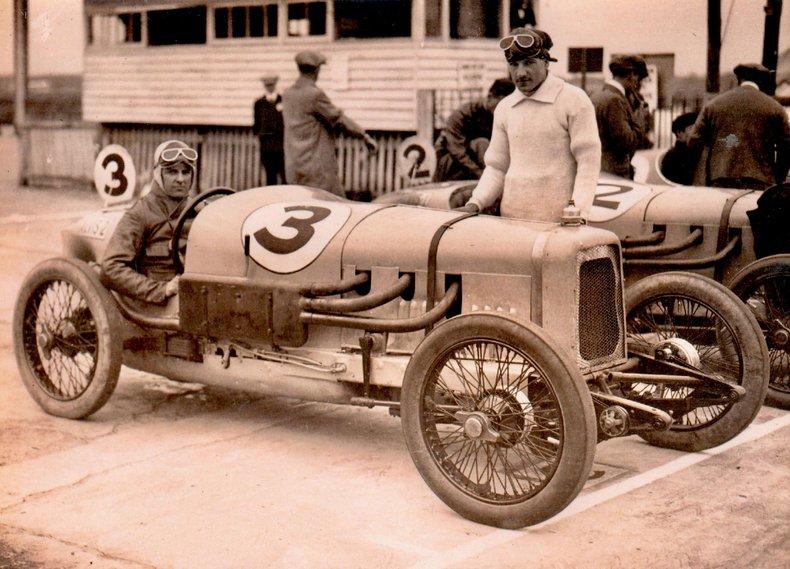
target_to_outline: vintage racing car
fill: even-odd
[[[649,185],[603,174],[600,179],[595,200],[588,221],[589,225],[613,231],[621,240],[626,284],[630,286],[646,276],[668,271],[693,271],[726,284],[751,308],[758,320],[769,347],[771,366],[771,379],[766,403],[790,410],[790,238],[774,246],[778,254],[757,260],[755,252],[755,234],[747,212],[757,209],[761,192],[732,189],[658,185]],[[384,195],[376,201],[383,203],[402,203],[444,209],[462,206],[469,198],[476,182],[460,181],[425,185]]]
[[[470,520],[513,529],[551,518],[573,500],[588,479],[597,442],[635,433],[657,446],[696,451],[723,443],[742,431],[757,414],[767,390],[767,349],[753,315],[724,286],[698,275],[672,272],[645,278],[624,293],[620,240],[611,232],[587,226],[538,223],[400,205],[355,203],[304,186],[274,186],[238,192],[220,189],[206,192],[189,204],[177,222],[171,245],[174,263],[182,270],[176,307],[139,306],[103,287],[96,266],[124,208],[92,213],[63,232],[63,256],[42,262],[27,276],[18,295],[13,320],[14,347],[22,379],[33,398],[48,414],[79,419],[96,411],[112,396],[122,364],[169,378],[312,400],[372,407],[385,406],[401,418],[407,447],[421,476],[443,502]]]

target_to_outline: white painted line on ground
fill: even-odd
[[[530,531],[550,525],[568,517],[578,514],[605,502],[669,476],[742,444],[756,440],[790,425],[790,413],[786,413],[765,423],[753,424],[733,439],[719,446],[702,452],[685,454],[665,464],[612,485],[577,497],[567,508],[552,518],[523,530],[498,530],[453,549],[444,551],[412,565],[412,569],[440,568],[467,560],[489,549],[529,535]]]
[[[371,542],[388,548],[398,550],[422,557],[429,557],[440,556],[441,552],[438,550],[419,546],[412,543],[394,539],[390,537],[380,535],[372,537]]]
[[[7,225],[45,221],[59,221],[82,217],[91,213],[94,213],[98,210],[94,210],[76,211],[51,213],[47,214],[11,214],[0,218],[0,225]]]

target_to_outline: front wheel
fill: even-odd
[[[582,489],[592,465],[596,441],[596,423],[591,397],[575,363],[542,331],[496,315],[472,314],[456,317],[440,325],[417,347],[407,368],[401,396],[401,410],[406,443],[418,471],[437,496],[458,513],[476,522],[506,528],[518,528],[542,522],[564,509]]]
[[[627,289],[626,294],[628,347],[636,351],[649,353],[657,349],[671,353],[673,360],[730,383],[744,387],[747,393],[737,402],[706,402],[705,396],[700,397],[693,388],[668,385],[634,384],[624,387],[630,392],[625,395],[647,403],[664,401],[671,404],[672,425],[668,431],[639,433],[645,440],[657,446],[689,451],[699,451],[727,442],[749,425],[761,407],[768,385],[768,363],[767,348],[754,318],[732,292],[716,281],[696,274],[677,272],[667,272],[645,278]]]
[[[116,387],[123,356],[117,313],[112,298],[100,283],[97,274],[86,264],[78,260],[50,259],[36,266],[26,278],[17,297],[13,319],[13,339],[15,355],[22,380],[34,400],[48,413],[56,416],[75,419],[83,418],[95,412],[105,404]]]
[[[768,345],[770,360],[770,381],[765,403],[783,409],[790,409],[790,254],[781,254],[763,258],[749,264],[736,274],[729,286],[733,291],[749,308],[756,317]]]

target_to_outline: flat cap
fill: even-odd
[[[737,78],[744,80],[750,80],[755,81],[769,77],[773,71],[758,63],[746,63],[744,64],[740,64],[735,67],[733,71]]]
[[[612,55],[609,65],[609,70],[616,76],[622,76],[634,73],[641,78],[646,78],[648,75],[647,65],[644,59],[640,55],[622,54],[622,55]]]
[[[268,75],[264,75],[260,77],[260,79],[264,84],[268,84],[275,83],[279,80],[279,76],[275,74],[272,74]]]
[[[318,67],[326,62],[326,59],[324,55],[316,51],[307,50],[298,53],[295,57],[296,64],[313,67]]]

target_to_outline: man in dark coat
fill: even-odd
[[[701,147],[705,156],[704,180],[699,180],[700,185],[749,189],[764,189],[772,185],[784,182],[790,163],[790,126],[787,115],[779,103],[759,90],[759,85],[771,71],[759,64],[742,64],[735,67],[734,72],[739,82],[738,86],[711,99],[704,107],[694,126],[691,142]]]
[[[336,157],[336,134],[341,132],[354,137],[363,139],[369,151],[376,151],[377,144],[362,127],[343,113],[316,84],[321,66],[327,61],[322,54],[314,51],[304,51],[297,54],[295,58],[300,75],[296,82],[283,93],[284,136],[286,177],[289,183],[306,185],[326,190],[342,196],[344,192],[339,178]]]
[[[613,78],[606,81],[603,87],[591,96],[596,112],[596,117],[602,148],[601,171],[633,179],[633,170],[631,160],[636,150],[650,146],[647,135],[649,126],[648,111],[642,103],[642,98],[638,95],[642,80],[648,75],[646,61],[638,55],[622,55],[613,57],[609,65]],[[640,103],[634,108],[631,103],[632,100]]]
[[[266,185],[274,185],[280,183],[285,183],[285,169],[284,165],[282,95],[276,90],[278,78],[275,74],[261,78],[265,88],[264,96],[255,101],[253,112],[254,116],[253,133],[259,138],[260,160],[266,172]]]
[[[489,89],[486,98],[465,103],[450,114],[445,126],[435,144],[437,159],[437,167],[433,181],[479,179],[485,167],[484,158],[491,136],[493,124],[493,114],[498,102],[514,91],[515,86],[510,78],[496,79]]]

